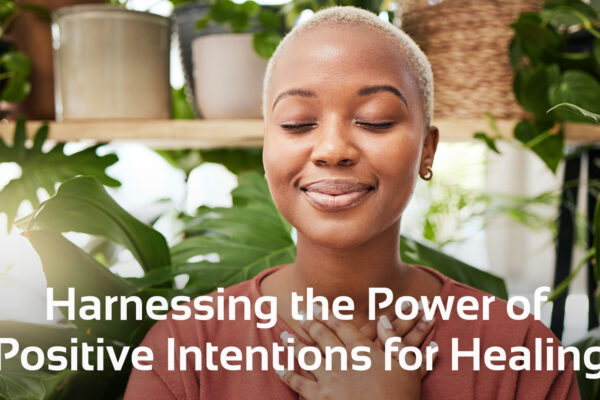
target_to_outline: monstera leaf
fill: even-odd
[[[119,186],[121,183],[105,174],[105,169],[116,162],[118,158],[113,154],[99,156],[95,153],[99,145],[87,148],[71,155],[66,155],[63,151],[64,144],[57,144],[49,152],[43,152],[42,148],[48,135],[48,126],[44,125],[37,131],[31,147],[26,146],[25,120],[21,118],[17,121],[12,148],[0,138],[0,163],[7,162],[13,162],[21,166],[22,172],[21,177],[11,180],[0,192],[0,213],[7,213],[9,229],[16,215],[18,208],[22,202],[26,200],[30,201],[34,209],[39,206],[38,189],[43,189],[50,195],[54,194],[56,184],[78,175],[89,175],[95,177],[106,186]]]
[[[261,271],[274,266],[292,262],[295,258],[295,246],[291,234],[291,227],[281,216],[271,200],[266,182],[262,176],[256,173],[240,174],[239,187],[232,192],[234,206],[230,208],[201,208],[197,217],[188,224],[187,231],[190,236],[172,249],[173,268],[179,273],[186,273],[190,275],[190,280],[186,289],[203,292],[249,279]]]

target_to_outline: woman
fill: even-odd
[[[263,160],[271,194],[281,214],[298,230],[296,262],[265,271],[254,279],[227,289],[224,294],[244,295],[255,301],[260,296],[272,296],[278,300],[278,323],[271,329],[255,329],[252,321],[180,322],[171,320],[157,323],[143,343],[155,352],[155,368],[150,372],[133,371],[126,398],[293,399],[405,399],[412,398],[493,399],[579,398],[575,377],[570,363],[565,371],[475,370],[472,362],[460,361],[458,371],[451,371],[451,338],[461,338],[469,351],[473,348],[472,338],[480,338],[482,347],[532,347],[535,337],[552,338],[552,334],[536,320],[514,321],[506,317],[505,302],[492,302],[489,321],[464,321],[454,314],[448,319],[402,321],[390,318],[392,309],[384,310],[377,322],[368,318],[368,291],[375,286],[389,288],[395,296],[442,298],[469,296],[482,300],[485,294],[455,282],[427,268],[404,264],[399,256],[400,218],[412,195],[418,177],[429,179],[438,140],[438,129],[431,125],[433,105],[432,72],[424,55],[407,35],[369,12],[349,7],[336,7],[316,13],[309,21],[295,28],[280,45],[269,64],[264,87],[265,140]],[[163,338],[170,337],[178,344],[192,346],[207,342],[242,347],[290,340],[297,356],[304,346],[340,346],[351,348],[361,345],[371,348],[372,366],[366,372],[318,369],[309,373],[298,368],[275,371],[195,371],[191,368],[168,371],[163,361],[168,357]],[[297,319],[292,318],[290,293],[306,293],[308,287],[331,302],[339,296],[349,296],[355,305],[351,322],[322,317]],[[394,363],[390,371],[384,371],[384,343],[389,337],[401,335],[405,345],[433,346],[433,338],[440,346],[433,370],[426,374],[424,368],[409,372]],[[310,314],[305,303],[299,306]],[[194,365],[189,359],[183,365]]]

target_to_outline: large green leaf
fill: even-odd
[[[518,87],[516,86],[519,101],[524,108],[539,117],[543,118],[547,118],[546,112],[551,105],[548,93],[550,88],[558,81],[560,74],[560,68],[555,64],[548,66],[541,65],[534,68],[525,68],[521,71],[517,72],[518,80]]]
[[[593,113],[600,113],[600,82],[592,75],[582,71],[570,70],[565,72],[561,75],[560,80],[551,87],[549,92],[552,105],[556,105],[562,103],[570,103],[575,104]],[[558,109],[555,111],[555,115],[562,120],[580,122],[586,122],[586,119],[576,114]]]
[[[0,137],[0,163],[7,162],[17,163],[22,169],[21,177],[11,180],[0,192],[0,213],[7,213],[9,227],[13,222],[20,204],[26,200],[30,201],[33,207],[38,208],[39,200],[37,192],[39,188],[43,189],[50,195],[54,194],[56,184],[78,175],[87,175],[94,176],[107,186],[120,186],[119,182],[105,174],[105,169],[117,161],[117,156],[113,154],[99,156],[95,153],[99,146],[94,146],[70,155],[65,155],[63,151],[64,144],[58,144],[45,154],[42,149],[48,134],[48,126],[44,125],[37,131],[33,144],[29,149],[26,145],[25,119],[19,119],[16,124],[15,134],[12,147],[5,144]]]
[[[592,122],[596,124],[600,124],[600,114],[593,113],[586,110],[574,104],[568,103],[560,103],[548,110],[548,113],[552,112],[552,111],[560,109],[567,110],[571,111],[583,117],[588,121]]]
[[[516,126],[514,130],[514,137],[539,156],[551,171],[555,173],[561,160],[563,159],[563,135],[562,130],[556,131],[553,123],[546,121],[535,121],[521,120]]]
[[[93,177],[76,177],[63,183],[54,196],[42,204],[28,221],[27,230],[34,230],[38,229],[62,232],[68,232],[73,231],[103,237],[115,243],[121,244],[131,252],[145,270],[149,270],[170,265],[170,259],[169,250],[165,239],[161,234],[136,219],[119,206],[109,195],[101,184]]]
[[[44,385],[44,381],[52,378],[52,374],[42,371],[27,371],[21,365],[19,358],[15,358],[2,361],[2,370],[0,373],[0,399],[5,400],[40,400],[44,399],[46,392]]]
[[[234,206],[230,208],[202,208],[199,216],[188,225],[187,232],[192,236],[172,248],[173,268],[177,273],[185,273],[191,275],[187,290],[208,291],[220,286],[227,286],[250,278],[267,268],[291,262],[295,259],[295,246],[290,233],[292,227],[281,217],[270,198],[266,182],[262,176],[256,173],[241,174],[239,186],[233,192]],[[218,254],[218,263],[207,260],[193,260],[196,256]]]
[[[117,303],[112,308],[113,320],[106,320],[103,311],[100,320],[82,320],[77,312],[79,309],[78,305],[82,296],[93,296],[101,300],[102,304],[106,296],[125,296],[130,295],[136,291],[135,287],[113,273],[75,245],[56,232],[36,230],[28,232],[28,238],[41,259],[48,286],[54,289],[54,300],[67,300],[69,288],[74,288],[76,303],[75,318],[71,321],[81,332],[94,337],[101,337],[128,344],[132,334],[140,323],[132,319],[121,321],[121,314]],[[65,308],[61,306],[64,316],[68,316]]]
[[[485,271],[473,267],[463,262],[445,254],[435,249],[405,237],[402,237],[400,243],[400,250],[403,261],[410,263],[428,266],[457,281],[481,290],[503,299],[507,299],[508,295],[506,287],[502,279]]]

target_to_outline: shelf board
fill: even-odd
[[[49,139],[58,142],[85,140],[92,140],[96,142],[137,142],[156,148],[214,148],[237,147],[257,147],[262,145],[263,135],[263,121],[258,119],[230,119],[228,120],[97,120],[50,122]],[[486,119],[474,120],[459,120],[438,120],[433,123],[439,128],[441,141],[467,141],[472,139],[474,132],[492,132]],[[565,124],[565,135],[569,143],[579,144],[600,142],[600,127],[588,124],[571,124]],[[3,120],[0,124],[0,137],[6,142],[12,142],[14,122]],[[497,126],[504,137],[512,137],[512,131],[517,121],[511,120],[497,120]],[[29,138],[33,137],[42,122],[32,121],[27,124],[27,133]]]

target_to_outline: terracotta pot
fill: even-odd
[[[256,54],[252,45],[252,34],[220,34],[196,38],[192,44],[196,106],[205,118],[261,118],[262,85],[267,62]]]
[[[34,14],[26,12],[15,18],[9,30],[9,34],[18,49],[26,53],[31,59],[33,68],[29,79],[32,85],[32,90],[21,106],[22,110],[28,119],[37,120],[53,120],[55,114],[52,48],[51,31],[50,23]],[[35,4],[46,8],[52,12],[62,7],[77,4],[104,3],[104,0],[28,0],[26,4]]]
[[[106,5],[64,7],[53,15],[53,33],[55,54],[56,110],[56,119],[170,119],[170,106],[171,92],[169,78],[170,34],[170,19],[153,14],[128,10],[124,8]]]

